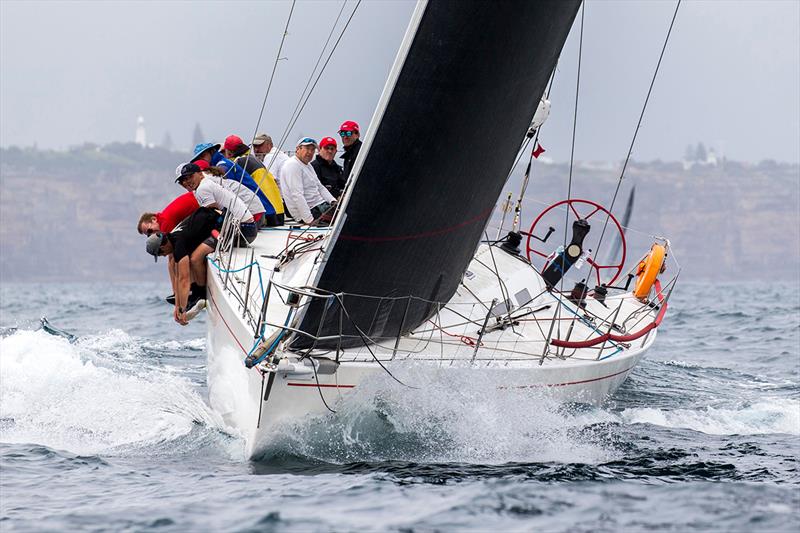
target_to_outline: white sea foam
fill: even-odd
[[[0,435],[4,442],[35,443],[83,454],[94,453],[116,447],[146,445],[173,440],[189,433],[197,422],[213,427],[223,427],[218,417],[210,410],[187,378],[145,364],[131,365],[127,359],[140,357],[142,352],[135,342],[123,332],[114,330],[106,334],[85,339],[75,344],[42,332],[21,331],[0,340]],[[98,353],[111,351],[113,356],[103,359]]]
[[[170,340],[161,342],[151,341],[146,341],[142,343],[143,347],[154,350],[170,350],[175,351],[184,350],[201,351],[205,349],[205,338],[198,338],[185,341]]]
[[[800,435],[800,400],[774,398],[743,405],[739,407],[708,407],[697,410],[678,409],[670,410],[647,408],[626,409],[620,414],[625,423],[645,423],[672,428],[685,428],[713,435],[753,435],[778,433]]]
[[[362,385],[337,406],[338,414],[304,421],[284,429],[277,446],[330,462],[342,462],[384,460],[494,464],[513,462],[561,462],[593,464],[615,459],[619,452],[606,441],[607,432],[587,430],[593,424],[615,421],[615,416],[601,409],[591,408],[572,410],[547,396],[543,389],[498,389],[507,377],[486,372],[478,375],[473,371],[449,372],[446,379],[430,374],[428,368],[412,372],[403,372],[403,379],[417,387],[413,389],[393,383],[385,376]]]

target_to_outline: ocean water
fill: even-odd
[[[475,531],[498,530],[557,531],[796,531],[800,517],[800,286],[779,284],[680,284],[654,347],[614,398],[602,406],[562,405],[524,391],[491,392],[463,383],[447,388],[421,380],[416,391],[380,379],[354,392],[334,413],[284,427],[258,462],[244,459],[242,440],[228,429],[206,403],[204,316],[183,329],[171,322],[171,307],[162,302],[167,284],[2,285],[0,293],[0,530],[314,531]],[[79,337],[76,343],[36,330],[39,316]]]

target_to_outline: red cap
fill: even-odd
[[[353,131],[357,133],[359,132],[359,126],[356,122],[352,121],[346,121],[341,124],[339,131]]]
[[[201,159],[196,161],[193,163],[203,171],[208,170],[210,165],[207,161]]]
[[[335,147],[337,146],[337,144],[334,138],[330,137],[325,137],[323,138],[322,138],[319,144],[320,149],[321,148],[325,148],[327,146],[331,145]]]
[[[240,137],[236,135],[229,135],[225,140],[223,145],[223,149],[226,150],[232,151],[241,146],[245,144]]]

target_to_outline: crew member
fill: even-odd
[[[156,232],[170,233],[177,226],[191,215],[199,206],[194,196],[190,191],[177,197],[160,212],[156,213],[146,212],[141,216],[137,225],[137,230],[140,234],[149,236]],[[168,303],[174,304],[175,300],[175,290],[176,280],[173,275],[172,260],[171,255],[169,258],[168,271],[173,294],[165,298]],[[197,292],[194,282],[192,285],[192,293]]]
[[[137,230],[139,234],[148,236],[157,231],[168,233],[172,231],[179,223],[193,213],[199,206],[194,196],[190,191],[177,197],[171,202],[161,211],[157,213],[146,212],[142,214],[137,225]]]
[[[282,180],[286,205],[295,220],[310,224],[334,205],[336,201],[329,191],[322,185],[310,163],[314,155],[317,144],[313,138],[305,137],[297,141],[295,155],[286,162],[282,169]]]
[[[289,158],[288,155],[273,145],[272,137],[264,133],[260,133],[253,139],[253,149],[257,158],[264,163],[268,171],[272,173],[279,188],[281,187],[281,168]]]
[[[280,191],[273,175],[267,169],[263,163],[253,155],[249,153],[249,148],[237,135],[231,135],[226,138],[222,151],[225,157],[232,160],[247,173],[250,175],[273,207],[275,212],[265,215],[264,220],[264,226],[279,226],[284,224],[284,207]]]
[[[217,167],[210,167],[206,161],[202,160],[197,160],[194,164],[198,166],[204,174],[204,178],[218,184],[235,195],[244,203],[248,210],[253,216],[254,222],[258,223],[263,218],[264,212],[264,208],[258,197],[254,192],[240,184],[232,180],[224,179],[222,170]]]
[[[353,121],[346,121],[341,124],[338,132],[342,140],[344,148],[344,154],[340,157],[344,160],[343,167],[343,171],[345,182],[349,179],[351,173],[362,144],[359,132],[359,125]]]
[[[210,179],[206,179],[201,167],[194,163],[188,163],[178,167],[176,174],[176,182],[189,191],[193,192],[200,206],[208,208],[227,209],[234,221],[238,222],[242,236],[248,244],[255,240],[258,232],[253,216],[247,208],[244,202],[231,192]],[[238,237],[235,241],[237,246],[243,244]]]
[[[320,181],[325,187],[335,198],[339,198],[345,186],[345,181],[342,167],[335,160],[337,145],[335,140],[331,137],[326,137],[320,140],[319,151],[315,158],[310,164],[314,169]]]
[[[216,241],[211,232],[220,227],[221,217],[219,213],[212,209],[200,207],[179,226],[171,232],[155,232],[148,237],[145,250],[157,260],[158,256],[171,256],[170,267],[173,271],[170,275],[176,279],[175,288],[175,302],[173,316],[177,323],[185,326],[188,322],[186,313],[206,298],[206,256],[215,249]],[[197,287],[190,300],[190,285]],[[192,279],[196,282],[191,284]]]
[[[221,144],[202,143],[195,146],[194,152],[194,156],[190,162],[192,163],[198,160],[204,160],[211,166],[219,167],[223,172],[223,177],[237,183],[240,183],[252,191],[257,194],[265,210],[265,215],[272,215],[276,213],[276,209],[249,173],[219,152]]]

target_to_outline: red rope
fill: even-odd
[[[595,338],[582,341],[566,341],[559,339],[555,339],[551,340],[551,344],[560,348],[584,348],[593,346],[611,340],[617,342],[630,342],[640,338],[659,326],[664,317],[668,307],[662,292],[662,288],[660,283],[657,279],[655,282],[656,294],[661,304],[661,308],[654,321],[648,324],[638,331],[625,335],[618,335],[607,333]]]
[[[450,337],[458,338],[461,342],[469,346],[474,347],[477,345],[478,339],[469,336],[463,335],[453,334],[448,332],[433,322],[429,320],[429,321],[434,327]],[[481,342],[479,346],[483,346],[483,342]]]

